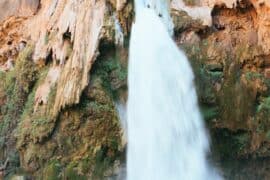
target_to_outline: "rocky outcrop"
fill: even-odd
[[[1,24],[0,33],[0,39],[1,43],[0,48],[1,48],[0,53],[0,71],[7,71],[13,68],[14,62],[19,53],[25,46],[25,42],[22,37],[21,26],[21,25],[25,19],[21,18],[12,17],[2,22],[4,23],[0,23]]]
[[[184,48],[192,63],[196,74],[198,90],[202,111],[207,121],[213,142],[213,151],[217,153],[219,158],[223,161],[230,159],[230,163],[235,159],[240,162],[241,159],[245,159],[244,162],[251,157],[256,158],[263,158],[267,159],[269,156],[269,119],[266,115],[269,111],[270,78],[268,74],[269,48],[268,44],[269,40],[268,35],[269,30],[268,21],[269,16],[268,12],[269,6],[268,1],[242,1],[238,2],[230,1],[220,1],[212,5],[211,16],[212,25],[207,27],[198,25],[194,26],[199,21],[193,21],[192,25],[186,26],[187,24],[182,22],[175,28],[182,30],[176,39],[180,46]],[[245,174],[232,174],[228,175],[228,179],[237,179],[246,178]],[[257,174],[259,179],[263,179],[268,177],[266,172],[263,170]],[[237,163],[238,168],[250,168],[251,164]],[[267,163],[263,163],[259,165],[264,169]],[[255,175],[249,172],[250,177]],[[253,163],[258,164],[259,160]],[[188,15],[183,12],[183,16]],[[233,167],[233,163],[229,165]]]
[[[39,1],[41,0],[2,0],[0,4],[0,22],[11,16],[22,17],[27,17],[35,14],[37,11],[39,7]]]
[[[206,5],[211,8],[211,19],[212,25],[206,27],[200,19],[195,17],[188,19],[193,14],[179,11],[175,7],[173,12],[176,34],[176,40],[182,48],[184,48],[192,63],[195,71],[201,109],[210,130],[213,145],[212,152],[216,152],[216,157],[223,167],[224,177],[231,179],[265,179],[270,177],[265,169],[270,168],[267,164],[269,153],[269,117],[266,115],[269,111],[269,90],[270,86],[269,73],[269,47],[267,44],[269,41],[268,35],[269,29],[267,16],[268,17],[269,5],[268,1],[219,1],[205,2],[201,1],[201,4],[194,4],[188,8],[194,9]],[[260,167],[256,172],[249,170],[255,166]]]

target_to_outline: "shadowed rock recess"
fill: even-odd
[[[56,179],[111,179],[119,175],[125,162],[125,138],[117,110],[118,104],[125,104],[127,93],[127,69],[128,49],[131,25],[134,20],[134,6],[132,0],[1,0],[0,5],[0,167],[0,178]],[[212,141],[213,163],[220,169],[225,179],[269,179],[270,157],[270,6],[269,0],[171,0],[171,14],[174,24],[174,40],[187,54],[194,70],[201,111],[207,124]]]

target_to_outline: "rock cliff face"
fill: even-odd
[[[15,16],[19,17],[28,16],[34,15],[37,11],[39,7],[39,1],[37,0],[2,0],[0,6],[1,11],[0,16],[0,21],[4,21],[7,18],[11,16]]]
[[[0,2],[0,131],[0,166],[0,176],[10,177],[20,172],[34,178],[90,178],[103,179],[115,175],[124,161],[125,144],[116,106],[119,102],[124,103],[126,99],[127,58],[129,36],[133,17],[133,2],[128,0],[99,0],[95,1],[83,0],[5,0]],[[196,80],[201,107],[213,141],[213,150],[216,162],[221,162],[241,159],[232,172],[232,165],[227,163],[220,164],[227,178],[243,178],[247,174],[252,179],[252,175],[264,178],[269,177],[266,171],[270,145],[270,91],[270,3],[266,0],[171,0],[171,13],[174,23],[174,39],[184,49],[192,64],[197,78]],[[263,168],[255,174],[246,173],[255,165]],[[255,163],[240,163],[248,160],[254,158]],[[241,173],[236,172],[241,168]]]

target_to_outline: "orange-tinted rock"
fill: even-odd
[[[11,16],[24,17],[32,15],[34,15],[38,9],[40,0],[1,0],[0,5],[0,23],[8,17]]]

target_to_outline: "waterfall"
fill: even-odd
[[[209,143],[198,107],[196,91],[193,81],[194,77],[191,67],[185,55],[176,45],[173,41],[170,35],[171,27],[169,15],[167,2],[163,0],[135,0],[136,8],[136,17],[132,29],[130,44],[129,71],[128,83],[129,89],[127,112],[128,130],[127,175],[127,180],[212,180],[221,179],[208,164],[206,156],[207,156]]]
[[[117,17],[116,16],[115,14],[113,17],[114,21],[115,35],[115,44],[121,47],[122,45],[123,47],[124,41],[124,34],[121,27],[120,23]]]

